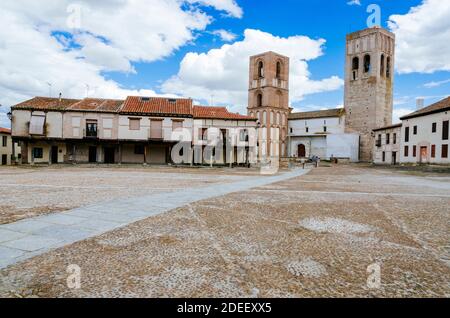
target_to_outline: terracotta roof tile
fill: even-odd
[[[381,127],[374,129],[372,130],[374,131],[378,131],[391,129],[398,128],[402,127],[402,123],[397,123],[399,124],[395,124],[387,126]]]
[[[0,133],[9,134],[11,134],[11,129],[0,127]]]
[[[23,109],[46,110],[64,110],[68,107],[75,103],[79,102],[81,100],[71,99],[67,99],[63,98],[61,99],[57,98],[41,97],[36,97],[31,99],[13,106],[12,109]]]
[[[115,112],[119,111],[124,102],[123,100],[102,99],[92,98],[86,98],[68,107],[67,110],[76,110],[89,111],[110,112]]]
[[[205,119],[215,119],[248,120],[252,120],[256,121],[256,119],[252,117],[229,112],[226,107],[201,106],[194,106],[194,118]]]
[[[141,97],[131,96],[126,99],[120,113],[137,113],[141,114],[166,115],[175,115],[188,116],[192,117],[192,99],[178,99],[155,97]]]
[[[344,109],[340,108],[335,108],[337,109],[332,109],[316,111],[304,112],[293,113],[289,115],[289,119],[312,119],[319,118],[336,117],[340,117],[345,113]]]
[[[407,115],[399,119],[404,120],[411,118],[418,117],[434,113],[443,111],[450,110],[450,96],[438,102]]]

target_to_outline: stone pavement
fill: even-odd
[[[164,212],[169,211],[194,202],[224,195],[235,192],[239,192],[304,175],[310,171],[299,169],[273,176],[249,177],[244,180],[226,184],[216,184],[201,188],[186,189],[180,191],[154,194],[135,198],[118,200],[90,205],[68,211],[23,220],[13,223],[0,225],[0,269],[23,260],[42,254],[48,251],[110,231]]]

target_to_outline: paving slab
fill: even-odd
[[[273,176],[245,177],[238,177],[234,182],[223,184],[212,184],[205,188],[195,188],[169,192],[146,195],[134,198],[120,199],[99,204],[93,204],[67,211],[50,215],[45,215],[5,225],[0,225],[0,260],[0,269],[14,263],[46,252],[52,249],[102,234],[127,225],[131,223],[169,211],[200,200],[216,197],[300,176],[310,171],[299,169]]]

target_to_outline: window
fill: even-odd
[[[389,78],[391,77],[391,61],[390,57],[387,57],[386,68],[386,77]]]
[[[393,135],[393,144],[396,144],[397,142],[397,135],[395,132]]]
[[[409,148],[410,147],[406,146],[404,148],[404,156],[407,157],[409,156]]]
[[[327,132],[327,126],[324,126],[323,128],[324,132]]]
[[[354,57],[352,61],[352,80],[356,80],[358,79],[359,65],[359,59],[358,57]]]
[[[7,147],[7,136],[2,136],[2,145],[3,147]]]
[[[431,158],[435,158],[436,154],[436,145],[432,145],[431,148]]]
[[[247,129],[244,129],[240,130],[240,141],[243,142],[248,142],[249,140],[248,130]]]
[[[163,138],[162,131],[162,125],[163,121],[160,119],[151,119],[150,122],[150,139],[161,139]]]
[[[263,78],[264,76],[264,65],[262,61],[259,61],[258,64],[258,76],[259,78]]]
[[[441,158],[448,158],[448,145],[442,145]]]
[[[29,130],[29,134],[32,135],[44,135],[44,129],[45,119],[45,115],[32,115],[31,117]]]
[[[258,94],[257,97],[257,105],[258,107],[262,107],[263,103],[263,98],[262,94]]]
[[[308,134],[309,130],[309,127],[306,127],[306,131]]]
[[[290,128],[290,132],[292,135],[293,131],[293,128]]]
[[[276,78],[279,79],[281,78],[281,62],[278,61],[276,67]]]
[[[436,133],[437,131],[437,123],[432,123],[432,133]]]
[[[135,145],[134,152],[137,155],[143,155],[145,151],[145,146],[143,145]]]
[[[386,135],[386,144],[390,144],[390,135],[388,132]]]
[[[409,128],[410,127],[405,127],[405,142],[409,142],[409,130],[410,132]]]
[[[370,55],[365,55],[364,58],[364,73],[370,73],[371,69],[371,59]]]
[[[181,120],[172,120],[172,130],[175,131],[183,129],[183,121]]]
[[[97,137],[97,121],[95,120],[88,120],[86,123],[86,137]]]
[[[383,78],[385,75],[385,58],[384,54],[381,55],[380,70],[380,74]]]
[[[417,126],[414,126],[413,129],[413,134],[416,135],[417,135]]]
[[[43,148],[33,148],[33,158],[42,159],[43,157]]]
[[[140,123],[141,119],[139,118],[129,118],[129,130],[140,130]]]
[[[442,139],[445,140],[449,140],[449,122],[448,120],[443,122],[443,126]]]
[[[199,131],[199,140],[208,140],[208,129],[206,128],[200,128]]]
[[[386,154],[383,150],[382,155],[382,161],[385,162],[386,160]]]
[[[414,145],[413,148],[413,157],[416,157],[417,153],[417,146]]]

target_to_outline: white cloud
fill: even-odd
[[[290,57],[291,102],[300,101],[305,95],[339,89],[343,84],[343,80],[336,76],[317,81],[310,78],[307,61],[315,59],[323,54],[323,46],[326,41],[322,39],[314,40],[305,36],[294,36],[286,38],[278,37],[271,34],[256,30],[249,29],[244,32],[244,39],[230,44],[226,44],[218,49],[213,49],[206,53],[188,53],[181,62],[178,74],[162,84],[162,88],[164,92],[179,94],[197,99],[209,101],[213,94],[215,103],[228,104],[236,111],[245,112],[247,107],[249,56],[268,51],[273,51]]]
[[[399,123],[401,122],[400,118],[413,112],[414,112],[414,109],[404,108],[394,108],[393,113],[393,124]]]
[[[361,6],[361,4],[360,0],[351,0],[346,3],[349,5],[356,5]]]
[[[218,10],[225,11],[229,15],[236,18],[242,18],[243,14],[243,11],[236,2],[235,0],[187,0],[192,3],[197,3],[208,6],[211,6]]]
[[[446,80],[440,81],[434,81],[427,83],[424,84],[424,87],[428,88],[432,88],[442,86],[442,85],[450,83],[450,79]]]
[[[222,30],[216,30],[211,33],[214,35],[216,35],[220,37],[222,41],[227,42],[231,42],[235,40],[237,36],[233,33],[230,32],[226,30],[220,29]]]
[[[391,15],[388,23],[390,30],[396,34],[396,62],[398,73],[410,73],[414,72],[427,73],[432,73],[436,71],[450,71],[450,45],[449,41],[450,37],[450,5],[448,1],[436,0],[424,0],[422,4],[416,7],[411,8],[407,14],[403,15]]]
[[[85,96],[87,83],[92,89],[90,93],[99,97],[122,98],[128,94],[157,95],[154,91],[149,89],[133,90],[125,89],[114,81],[105,79],[102,71],[119,71],[127,73],[135,72],[132,62],[150,62],[170,56],[174,51],[196,39],[196,33],[205,30],[213,18],[201,10],[199,3],[223,10],[233,16],[239,16],[239,8],[234,1],[141,0],[122,0],[96,1],[80,0],[76,2],[69,0],[50,0],[42,1],[24,0],[19,2],[14,0],[1,0],[0,5],[0,20],[2,24],[0,31],[0,103],[9,106],[37,95],[48,95],[47,82],[51,83],[54,97],[61,91],[64,97],[79,98]],[[7,111],[5,107],[0,113]]]

